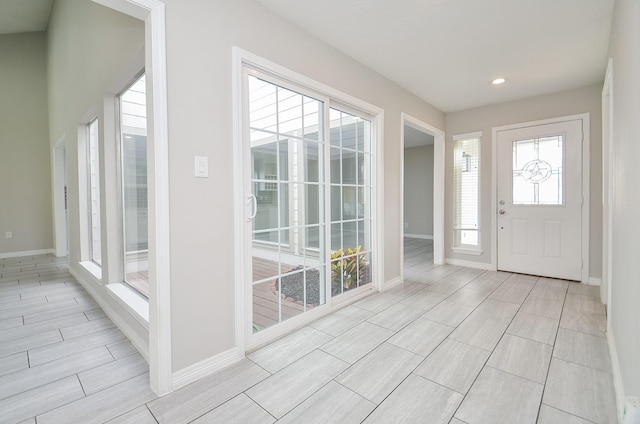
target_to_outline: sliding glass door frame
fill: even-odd
[[[380,165],[382,157],[381,144],[383,113],[380,109],[289,71],[274,64],[261,66],[243,60],[238,67],[236,94],[240,96],[236,101],[236,123],[238,130],[236,134],[236,158],[242,158],[236,177],[242,179],[242,194],[236,197],[236,205],[243,213],[236,217],[236,228],[242,227],[242,246],[237,246],[236,252],[242,252],[241,264],[244,268],[239,274],[243,280],[236,283],[243,285],[236,293],[244,293],[238,301],[244,303],[241,335],[245,349],[250,349],[330,312],[336,306],[345,302],[351,302],[379,288],[383,273],[380,237],[382,228],[378,218],[381,208],[381,189],[377,185],[382,182]],[[320,183],[325,200],[320,224],[325,242],[319,241],[320,248],[316,250],[320,261],[325,270],[324,303],[291,319],[257,332],[253,323],[253,286],[248,283],[252,280],[252,248],[257,242],[253,240],[252,231],[253,226],[251,216],[257,212],[257,200],[252,194],[252,166],[249,121],[249,75],[253,77],[322,102],[323,159],[324,179]],[[369,224],[366,237],[368,243],[366,256],[369,264],[368,278],[371,283],[362,285],[337,296],[332,296],[331,281],[331,146],[330,139],[331,129],[330,114],[331,108],[370,122],[370,139],[368,167],[365,173],[368,179],[365,189],[368,206],[365,216]],[[306,246],[305,234],[301,234],[300,244],[306,252],[310,253],[315,250]],[[290,250],[294,243],[290,235]]]

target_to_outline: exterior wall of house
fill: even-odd
[[[470,256],[452,252],[453,226],[451,213],[445,213],[445,258],[490,264],[492,251],[491,240],[491,219],[492,167],[492,127],[501,126],[583,113],[590,113],[590,151],[591,155],[590,168],[590,277],[597,278],[601,277],[602,227],[602,180],[601,147],[602,143],[601,104],[602,83],[589,86],[510,102],[491,105],[464,111],[446,114],[446,165],[453,161],[453,143],[452,139],[453,135],[482,131],[481,152],[481,246],[483,253],[479,256]],[[445,207],[450,210],[453,200],[452,195],[453,171],[451,166],[447,166],[445,180]]]
[[[640,396],[640,333],[637,326],[640,321],[640,282],[640,262],[638,258],[638,239],[640,235],[640,198],[638,187],[640,179],[640,168],[637,163],[640,156],[640,55],[640,2],[633,0],[616,0],[610,38],[609,55],[613,62],[613,78],[611,94],[613,98],[613,199],[612,270],[611,293],[609,308],[609,343],[613,348],[614,379],[620,400],[627,396]]]
[[[404,156],[404,221],[405,225],[404,230],[405,234],[424,236],[433,236],[433,197],[434,145],[429,145],[405,149]]]
[[[0,233],[0,258],[21,252],[51,250],[53,246],[53,230],[50,173],[46,77],[46,36],[44,32],[0,35],[0,121]],[[5,238],[6,231],[13,232],[13,238]]]

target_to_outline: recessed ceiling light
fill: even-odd
[[[491,84],[496,85],[500,85],[506,82],[506,78],[504,78],[500,77],[502,78],[497,78],[492,81],[491,80]]]

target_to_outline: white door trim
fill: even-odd
[[[55,255],[59,257],[68,255],[68,236],[67,219],[65,205],[66,168],[65,166],[66,144],[66,134],[63,134],[55,144],[52,150],[51,158],[52,164],[52,181],[53,213],[54,225]]]
[[[492,202],[491,211],[492,221],[491,242],[492,246],[491,253],[491,262],[493,270],[497,270],[497,230],[497,136],[499,131],[503,131],[529,127],[563,122],[575,120],[582,120],[583,143],[582,144],[582,221],[581,226],[582,262],[581,283],[589,284],[589,229],[590,215],[589,217],[590,193],[589,177],[590,175],[590,114],[587,113],[507,125],[492,128],[492,189],[491,196]]]
[[[602,94],[602,157],[603,161],[602,168],[603,213],[602,256],[602,268],[601,289],[600,294],[603,303],[607,304],[608,308],[607,318],[610,320],[611,314],[611,292],[612,270],[612,248],[613,224],[612,220],[613,208],[614,181],[613,174],[614,165],[613,160],[613,61],[609,58]]]
[[[169,159],[166,51],[165,4],[159,0],[92,0],[95,2],[145,22],[145,71],[148,76],[147,86],[151,88],[153,115],[150,127],[152,128],[154,174],[149,176],[153,193],[154,202],[149,202],[149,215],[154,218],[155,225],[150,226],[150,242],[156,241],[150,250],[149,265],[150,276],[149,306],[149,358],[150,384],[153,391],[160,396],[164,395],[172,391],[174,386],[172,370],[171,345],[170,259],[169,174]]]
[[[418,130],[434,136],[433,191],[433,261],[435,265],[440,265],[444,264],[444,190],[445,172],[444,168],[445,160],[445,132],[414,117],[402,111],[401,117],[400,154],[401,162],[400,195],[400,247],[401,281],[404,281],[404,170],[404,126],[408,125]]]

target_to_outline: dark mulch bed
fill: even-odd
[[[301,305],[306,301],[307,307],[319,306],[320,302],[320,277],[318,269],[309,269],[309,270],[292,274],[285,275],[280,278],[280,288],[276,279],[271,285],[275,294],[283,296],[285,300],[291,301]],[[289,272],[293,272],[304,269],[302,267],[296,267]],[[306,275],[306,300],[304,289],[305,284],[303,284]]]

